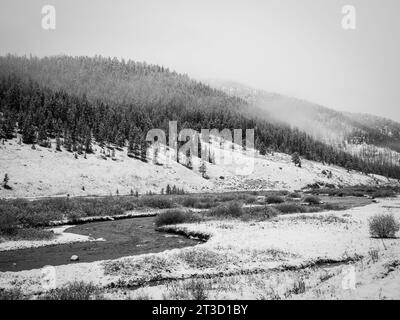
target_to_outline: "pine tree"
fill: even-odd
[[[159,153],[159,148],[158,146],[154,144],[153,149],[154,147],[153,152],[153,160],[154,164],[159,165],[158,157]]]
[[[77,146],[77,153],[80,155],[84,154],[83,153],[83,147],[81,143],[78,143]]]
[[[203,178],[205,178],[207,174],[207,169],[205,164],[204,161],[202,161],[200,167],[199,166],[199,171],[202,175]]]
[[[6,173],[3,180],[3,184],[4,188],[9,188],[8,184],[9,180],[9,177],[7,173]]]
[[[169,184],[167,184],[166,191],[167,196],[168,195],[171,194],[171,188]]]
[[[85,142],[85,152],[88,153],[93,153],[92,144],[92,137],[90,131],[86,133]]]
[[[59,134],[57,134],[56,139],[56,149],[57,151],[61,151],[61,143]]]
[[[5,113],[3,116],[1,112],[0,113],[0,138],[9,139],[13,138],[14,134],[15,122],[15,120],[11,113]]]
[[[301,160],[298,152],[296,152],[292,154],[292,162],[296,165],[294,166],[299,166],[297,167],[301,168]]]
[[[148,162],[147,157],[147,153],[148,145],[146,141],[142,141],[141,145],[140,154],[140,160],[144,162]]]
[[[140,159],[141,157],[141,152],[139,144],[135,142],[133,146],[133,154],[136,159]]]
[[[260,155],[266,155],[267,150],[265,144],[263,143],[260,144],[260,150],[259,148]]]
[[[68,152],[72,152],[72,141],[70,133],[66,130],[64,132],[64,146],[65,148]]]
[[[43,147],[48,147],[47,135],[46,131],[45,126],[40,126],[38,133],[38,144]]]
[[[192,158],[190,153],[188,152],[187,156],[186,157],[186,167],[191,170],[193,169]]]
[[[25,122],[22,131],[22,139],[23,143],[28,144],[34,144],[36,141],[36,132],[34,127],[31,122],[31,118],[29,116],[28,118]]]

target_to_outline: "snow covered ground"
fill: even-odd
[[[118,290],[108,290],[109,297],[120,298],[130,295],[144,295],[150,298],[161,298],[171,293],[171,279],[181,280],[196,277],[208,279],[214,289],[210,289],[210,297],[231,298],[248,298],[252,299],[277,297],[282,298],[344,298],[349,297],[360,298],[399,298],[400,266],[399,259],[400,239],[379,240],[370,238],[368,228],[368,220],[373,214],[392,212],[399,221],[400,217],[400,198],[381,200],[376,203],[343,211],[306,214],[283,215],[271,220],[259,222],[249,222],[227,219],[179,225],[174,229],[192,233],[202,233],[211,235],[210,239],[205,243],[192,247],[170,250],[159,253],[128,257],[110,261],[100,261],[92,263],[80,263],[55,267],[55,282],[58,287],[75,280],[80,280],[102,286],[118,286]],[[0,273],[0,288],[20,287],[24,292],[33,293],[43,292],[43,270]],[[343,283],[348,265],[336,265],[331,263],[348,263],[354,261],[355,289],[346,289]],[[305,284],[306,290],[295,295],[286,293],[294,292],[293,287],[300,278]],[[144,286],[136,292],[125,288],[128,286],[154,283],[151,287]],[[373,250],[378,256],[377,262],[371,258]],[[167,283],[154,284],[163,279],[169,279]]]
[[[65,151],[57,152],[54,145],[51,149],[40,147],[32,150],[30,145],[19,145],[15,139],[0,146],[0,174],[8,174],[10,179],[9,184],[13,190],[0,188],[0,198],[55,196],[64,196],[68,194],[72,196],[102,195],[119,194],[129,194],[131,190],[143,193],[150,191],[158,193],[169,184],[182,188],[188,192],[194,192],[244,190],[269,190],[284,189],[295,190],[317,182],[339,185],[376,184],[399,183],[380,176],[366,175],[355,172],[348,172],[342,168],[334,166],[328,166],[317,162],[302,160],[302,168],[298,168],[292,163],[289,155],[278,153],[261,156],[257,154],[253,157],[249,151],[245,155],[240,152],[223,150],[217,145],[213,150],[216,159],[215,164],[206,163],[209,180],[204,179],[199,172],[200,161],[197,157],[192,159],[194,170],[189,169],[179,163],[166,161],[161,152],[159,161],[161,165],[155,165],[152,160],[153,150],[148,151],[150,160],[147,164],[127,156],[126,148],[122,151],[116,150],[115,159],[109,158],[103,159],[100,154],[100,146],[94,145],[95,153],[88,155],[86,160],[81,154],[76,160],[74,154]],[[328,176],[327,171],[332,171],[332,177]],[[182,163],[186,160],[181,155]]]
[[[0,251],[4,251],[20,249],[31,248],[35,248],[45,246],[55,245],[69,243],[77,242],[96,241],[104,241],[104,239],[94,239],[88,236],[71,233],[66,232],[67,228],[68,229],[74,226],[69,224],[68,226],[62,226],[54,228],[49,228],[48,230],[54,232],[54,238],[50,240],[35,240],[37,241],[29,240],[22,240],[8,241],[0,242]]]

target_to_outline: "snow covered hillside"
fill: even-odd
[[[15,138],[0,145],[0,173],[2,177],[7,173],[10,179],[9,183],[10,189],[0,188],[0,198],[21,197],[60,196],[69,194],[73,196],[128,194],[132,191],[142,194],[150,191],[158,193],[169,184],[182,188],[187,192],[216,192],[234,190],[263,190],[284,189],[293,190],[300,189],[316,182],[343,186],[365,184],[399,184],[396,180],[374,175],[368,175],[340,168],[302,159],[302,168],[296,167],[288,154],[276,153],[261,156],[256,152],[254,158],[249,150],[246,155],[241,152],[222,150],[213,145],[213,153],[224,157],[215,157],[215,164],[206,163],[208,179],[203,178],[199,170],[201,162],[199,158],[192,158],[193,170],[173,161],[166,161],[161,147],[157,166],[152,159],[153,150],[149,150],[147,163],[127,156],[127,149],[115,149],[115,156],[105,157],[98,145],[94,145],[95,154],[79,155],[76,159],[74,154],[66,151],[56,152],[54,141],[51,149],[38,146],[32,150],[31,145],[19,144]],[[246,165],[246,170],[237,170],[241,167],[223,159],[235,159],[237,164]],[[186,163],[183,155],[180,155],[181,163]]]

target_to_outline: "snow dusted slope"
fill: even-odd
[[[232,157],[232,151],[222,150],[214,143],[213,154],[224,154],[224,159],[215,155],[215,164],[206,163],[209,179],[204,179],[199,172],[200,159],[193,158],[193,171],[174,161],[168,162],[163,156],[162,149],[159,158],[160,165],[154,164],[151,158],[153,151],[149,151],[149,162],[145,163],[133,158],[128,157],[126,149],[120,151],[116,150],[115,158],[102,159],[99,146],[94,145],[95,153],[87,155],[87,160],[81,155],[76,160],[73,154],[65,151],[55,152],[55,145],[50,149],[38,147],[34,151],[30,145],[20,145],[13,139],[0,146],[0,175],[8,174],[10,178],[9,184],[13,190],[0,189],[0,198],[17,197],[59,196],[68,194],[72,196],[99,195],[115,195],[118,189],[119,194],[129,194],[131,190],[143,193],[150,191],[158,193],[169,184],[182,188],[188,192],[200,192],[215,191],[284,189],[295,190],[317,182],[339,185],[378,184],[397,183],[384,177],[367,175],[355,172],[348,172],[343,168],[325,165],[312,161],[302,160],[302,169],[294,166],[289,155],[278,153],[262,156],[257,154],[253,157],[249,150],[246,155],[236,150]],[[236,160],[235,164],[223,160],[230,158]],[[185,163],[184,155],[180,155],[181,162]],[[332,178],[328,177],[327,171],[332,171]],[[247,164],[243,171],[242,164]]]

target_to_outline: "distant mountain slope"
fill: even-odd
[[[400,151],[400,123],[387,119],[371,115],[342,112],[337,111],[309,102],[281,95],[254,89],[238,83],[226,81],[208,80],[207,82],[212,86],[229,94],[242,98],[251,104],[257,114],[267,119],[273,120],[295,126],[322,141],[332,144],[340,144],[344,142],[357,144],[362,143],[371,144],[382,147],[388,147],[396,151]]]

